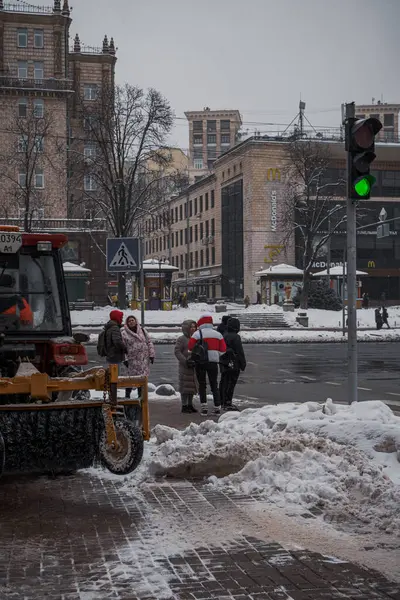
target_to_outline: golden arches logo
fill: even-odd
[[[376,264],[375,265],[375,261],[372,261],[372,260],[368,262],[368,268],[375,268]]]
[[[274,168],[269,168],[267,172],[267,180],[270,181],[281,181],[281,174],[280,169]]]

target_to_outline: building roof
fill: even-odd
[[[333,277],[343,277],[343,266],[335,266],[330,269],[330,276]],[[328,274],[327,270],[326,269],[324,270],[313,274],[314,277],[318,277],[327,276]],[[368,274],[367,272],[359,271],[357,269],[356,274],[358,276],[367,276]],[[345,274],[347,274],[347,263],[345,266]]]
[[[151,258],[153,259],[147,259],[143,261],[143,270],[146,271],[153,271],[155,272],[160,270],[166,272],[164,271],[170,272],[180,270],[176,267],[168,263],[168,264],[161,262],[156,258]]]
[[[258,276],[272,276],[277,275],[294,276],[298,276],[303,275],[303,270],[299,269],[294,266],[283,263],[282,264],[274,265],[264,270],[260,271],[255,274]]]
[[[89,273],[92,271],[89,269],[81,266],[70,262],[64,262],[63,265],[63,270],[66,272],[79,272],[81,273],[85,272]]]

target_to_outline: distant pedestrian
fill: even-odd
[[[192,336],[189,341],[188,348],[191,353],[191,358],[195,361],[196,367],[196,374],[199,387],[199,393],[201,405],[201,415],[208,415],[206,385],[207,375],[213,396],[215,414],[220,414],[220,407],[221,403],[220,399],[218,383],[218,366],[221,354],[225,353],[226,349],[226,345],[223,336],[219,332],[214,329],[212,316],[206,314],[200,318],[197,324],[198,329]]]
[[[229,315],[224,315],[222,318],[221,323],[218,325],[217,330],[217,331],[223,335],[224,335],[225,331],[226,331],[227,323],[230,317]]]
[[[382,328],[384,324],[385,325],[386,325],[389,330],[390,328],[390,326],[388,322],[388,312],[386,308],[386,307],[383,306],[382,309]]]
[[[191,320],[185,320],[182,325],[182,329],[183,335],[178,338],[175,345],[175,355],[179,363],[179,390],[181,395],[182,413],[196,413],[197,411],[193,404],[193,397],[197,392],[197,384],[195,372],[195,365],[190,361],[188,348],[189,340],[196,330],[196,322]]]
[[[249,307],[250,303],[250,299],[248,295],[246,295],[244,299],[244,303],[246,310]]]
[[[365,292],[362,297],[362,306],[364,309],[368,309],[369,307],[369,296],[367,292]]]
[[[229,411],[235,411],[239,410],[237,406],[233,404],[233,394],[241,371],[244,371],[246,367],[246,360],[241,340],[239,333],[240,329],[240,321],[236,318],[229,318],[227,325],[227,331],[223,334],[227,349],[220,359],[221,378],[220,385],[220,390],[222,409]]]
[[[115,309],[110,312],[108,323],[105,326],[103,331],[99,335],[97,347],[97,351],[100,356],[105,358],[108,364],[114,364],[121,365],[124,360],[126,349],[122,336],[121,331],[123,316],[123,312]]]
[[[185,291],[182,296],[182,299],[181,304],[182,308],[188,308],[188,301],[187,294]]]
[[[147,332],[139,324],[134,316],[129,316],[122,331],[122,336],[126,349],[126,360],[125,364],[129,376],[144,376],[148,377],[150,373],[150,364],[154,364],[155,353],[154,346]],[[127,387],[125,397],[130,398],[132,388]],[[139,388],[139,397],[141,394],[141,388]]]
[[[376,309],[375,310],[375,321],[377,330],[380,330],[383,326],[383,321],[381,313],[379,308],[378,308]]]
[[[261,304],[261,295],[260,291],[257,291],[256,296],[256,304],[259,305]]]

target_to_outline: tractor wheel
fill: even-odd
[[[117,419],[114,424],[118,443],[118,448],[112,449],[107,445],[106,432],[104,428],[102,432],[100,440],[100,456],[101,462],[110,472],[120,475],[125,475],[134,471],[140,463],[143,455],[144,447],[144,443],[142,433],[133,423],[125,419]]]
[[[1,433],[0,434],[0,478],[3,473],[5,462],[5,446],[3,437]]]

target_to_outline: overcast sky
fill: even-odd
[[[340,122],[340,106],[342,102],[370,103],[373,97],[388,102],[400,102],[399,62],[400,58],[400,0],[107,0],[74,0],[72,34],[79,33],[82,42],[99,47],[105,34],[113,36],[118,49],[117,81],[158,89],[168,98],[177,116],[183,118],[185,110],[199,110],[208,105],[211,109],[239,109],[244,119],[244,129],[265,131],[274,127],[262,123],[277,123],[275,129],[282,131],[297,113],[300,95],[306,103],[306,115],[314,126],[338,126]],[[186,120],[178,119],[170,142],[187,149],[188,137]]]

